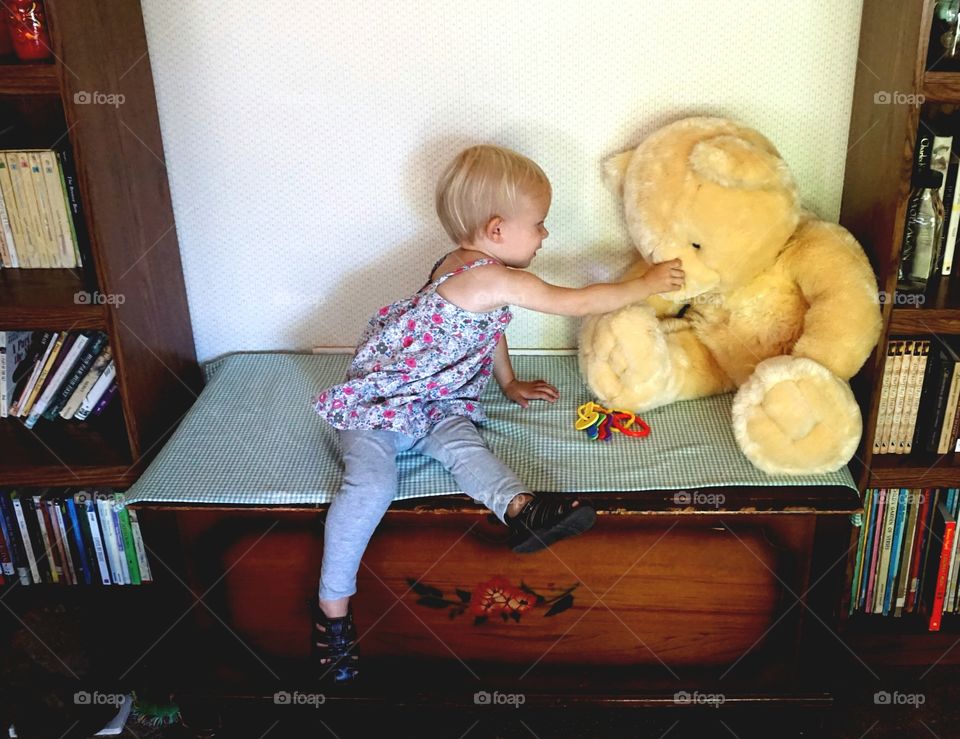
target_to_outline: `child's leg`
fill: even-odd
[[[507,523],[506,513],[515,497],[530,491],[519,479],[514,472],[488,449],[472,420],[463,416],[452,416],[444,419],[435,425],[429,435],[417,441],[412,450],[434,458],[450,471],[463,491],[487,507],[503,522]],[[514,503],[511,515],[519,511],[521,499]]]
[[[356,592],[356,578],[362,556],[374,531],[396,494],[397,484],[396,454],[398,433],[379,430],[342,430],[338,432],[345,471],[341,487],[329,506],[324,529],[324,547],[319,586],[319,597],[321,608],[331,618],[343,616],[347,613],[348,598]]]
[[[507,543],[515,553],[530,553],[538,551],[564,538],[581,534],[593,526],[597,515],[593,507],[578,500],[550,494],[532,495],[511,470],[488,449],[472,421],[466,417],[456,416],[445,419],[434,426],[430,434],[413,445],[412,449],[437,459],[452,473],[463,491],[486,506],[512,529]]]

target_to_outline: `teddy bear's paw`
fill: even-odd
[[[677,378],[673,370],[670,350],[659,321],[649,306],[637,304],[610,313],[590,316],[583,321],[579,342],[579,367],[584,380],[596,397],[597,401],[607,406],[626,410],[643,411],[663,405],[676,399],[678,393]]]
[[[732,409],[734,434],[744,453],[753,464],[770,474],[811,474],[836,470],[850,460],[858,446],[862,431],[862,420],[859,407],[848,384],[812,359],[779,355],[761,362],[735,395]]]

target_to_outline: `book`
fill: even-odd
[[[15,575],[15,568],[13,556],[13,547],[9,537],[8,528],[3,509],[0,507],[0,573],[8,577]]]
[[[147,555],[146,547],[139,524],[136,510],[124,507],[128,514],[135,547],[140,575],[142,582],[152,582],[153,579]]]
[[[112,584],[123,585],[124,581],[119,555],[119,551],[112,516],[102,495],[94,490],[92,497],[103,540],[104,550],[110,570]]]
[[[919,344],[919,355],[915,372],[912,373],[912,385],[908,387],[909,403],[910,410],[903,435],[905,439],[904,454],[912,453],[913,441],[916,431],[916,426],[923,386],[925,381],[930,347],[930,340],[921,340]]]
[[[873,493],[873,489],[865,489],[864,494],[864,514],[861,522],[854,565],[854,571],[851,581],[850,603],[848,609],[850,615],[857,609],[864,562],[864,553],[866,549]]]
[[[917,531],[913,544],[913,551],[911,557],[910,577],[905,610],[911,614],[914,610],[920,578],[922,554],[925,550],[925,544],[928,521],[933,493],[932,489],[924,489],[920,492],[921,498],[917,521]]]
[[[83,401],[112,359],[112,351],[108,343],[96,358],[86,374],[76,388],[59,413],[60,417],[66,420],[73,418]]]
[[[74,540],[78,563],[80,571],[84,584],[88,585],[92,584],[94,577],[91,567],[91,563],[84,540],[83,529],[80,522],[80,518],[74,498],[68,496],[64,501],[68,514],[71,525],[71,532]]]
[[[918,490],[906,490],[907,500],[907,516],[904,529],[901,559],[897,582],[897,591],[894,606],[894,617],[900,617],[905,609],[910,580],[913,551],[913,545],[917,528],[918,517],[921,506],[922,492]]]
[[[48,384],[35,403],[24,423],[27,428],[33,428],[77,363],[84,348],[90,340],[90,336],[85,333],[80,333],[74,337],[63,355],[63,359],[53,374]]]
[[[63,344],[65,334],[54,332],[50,335],[50,339],[43,356],[36,366],[26,387],[17,408],[17,415],[21,417],[27,415],[42,386],[56,356]]]
[[[87,526],[96,558],[101,585],[109,585],[113,582],[107,559],[107,554],[101,534],[94,504],[89,492],[81,491],[76,494],[74,500],[76,505],[84,511],[88,525]]]
[[[946,399],[946,406],[941,424],[940,435],[938,440],[937,453],[942,454],[953,451],[955,435],[954,429],[956,425],[958,402],[960,402],[960,361],[954,361],[952,377]]]
[[[887,453],[896,454],[901,442],[899,434],[906,395],[907,382],[911,359],[913,354],[914,340],[904,340],[902,348],[899,369],[899,375],[896,386],[896,395],[894,401],[894,409],[888,441]]]
[[[19,406],[24,402],[29,391],[32,387],[31,383],[39,372],[38,366],[41,362],[54,335],[45,331],[35,331],[32,336],[30,348],[27,357],[15,371],[14,379],[16,383],[9,411],[9,416],[19,416]]]
[[[888,571],[882,610],[882,615],[889,615],[891,607],[895,606],[895,585],[901,561],[900,551],[901,552],[907,508],[909,501],[909,490],[903,489],[897,491],[897,509],[895,520]]]
[[[904,360],[904,381],[902,410],[899,423],[895,435],[896,444],[893,452],[897,454],[905,454],[907,446],[906,432],[909,425],[909,419],[914,411],[913,404],[914,399],[919,400],[919,394],[916,390],[922,343],[919,339],[908,343]]]
[[[15,491],[11,491],[9,495],[14,511],[19,530],[20,536],[28,563],[31,576],[34,583],[39,584],[42,582],[38,565],[34,550],[33,542],[22,502]]]
[[[46,507],[41,501],[40,495],[34,495],[24,501],[29,500],[36,518],[43,549],[38,560],[42,576],[45,568],[49,575],[49,582],[59,583],[62,575],[62,568],[54,551],[52,535],[46,515]]]
[[[939,439],[939,432],[953,371],[948,355],[943,351],[940,342],[932,342],[928,362],[928,374],[921,399],[913,447],[914,451],[935,452]]]
[[[941,546],[931,546],[929,554],[931,558],[931,572],[936,574],[929,578],[929,587],[924,602],[929,631],[939,631],[942,623],[943,607],[946,590],[949,560],[955,534],[956,520],[943,501],[938,504],[932,535],[932,544],[939,542]]]
[[[108,339],[107,335],[102,332],[95,332],[76,360],[72,369],[62,382],[42,414],[42,417],[48,420],[54,420],[94,363],[95,360],[105,346]]]
[[[73,559],[73,554],[67,530],[67,526],[56,498],[52,498],[46,501],[51,520],[55,525],[54,530],[63,563],[68,584],[77,585],[79,581]]]
[[[119,527],[123,549],[127,562],[127,569],[129,574],[130,584],[137,585],[141,584],[141,580],[137,554],[130,525],[129,515],[122,503],[122,495],[116,492],[112,503]]]
[[[13,220],[16,216],[16,205],[5,157],[0,156],[0,230],[2,234],[4,246],[2,267],[17,268],[23,266],[18,255],[16,238],[14,234],[15,230],[19,233],[19,224],[14,224]]]
[[[25,371],[21,367],[27,360],[32,342],[32,331],[0,331],[0,417],[8,417],[9,408],[13,401],[16,384]]]
[[[24,152],[30,174],[31,185],[37,204],[37,224],[40,228],[38,239],[45,256],[45,261],[49,267],[62,267],[57,250],[56,239],[54,235],[55,224],[51,218],[52,207],[50,203],[43,173],[40,164],[39,153],[34,150]]]
[[[115,379],[116,373],[115,363],[112,359],[105,368],[103,373],[96,381],[86,397],[81,403],[79,408],[74,415],[74,418],[78,420],[85,420],[94,409]]]
[[[887,495],[882,533],[880,557],[876,576],[877,580],[873,612],[878,614],[883,612],[887,587],[887,580],[896,524],[897,512],[899,505],[899,489],[892,488],[887,490]]]
[[[881,391],[878,403],[878,411],[873,440],[873,454],[880,454],[882,449],[882,439],[888,422],[887,405],[890,397],[894,365],[894,358],[896,354],[896,342],[888,341],[881,383]]]
[[[876,572],[880,556],[882,534],[885,516],[886,496],[886,489],[880,489],[877,493],[876,503],[877,511],[872,525],[870,549],[870,566],[866,582],[866,590],[863,608],[863,612],[872,612],[875,596]]]
[[[22,585],[31,585],[31,576],[28,559],[19,530],[19,525],[10,498],[0,491],[0,511],[2,511],[15,568],[19,580]]]
[[[54,230],[59,261],[62,267],[69,268],[79,267],[77,256],[78,252],[75,238],[73,231],[57,155],[53,150],[40,151],[39,157],[51,208],[50,216],[54,224]]]
[[[881,443],[880,454],[890,453],[891,449],[892,428],[894,419],[894,414],[897,398],[899,394],[899,388],[901,377],[901,371],[905,346],[905,341],[899,339],[890,341],[893,345],[893,359],[890,382],[889,393],[886,400],[885,422],[881,434]]]

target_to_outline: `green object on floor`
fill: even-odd
[[[179,705],[173,701],[172,695],[142,695],[134,691],[132,712],[135,719],[140,723],[147,726],[156,727],[169,726],[179,722],[181,718]]]

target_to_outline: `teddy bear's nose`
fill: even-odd
[[[692,247],[696,249],[700,249],[701,247],[701,245],[697,243],[692,243]]]

